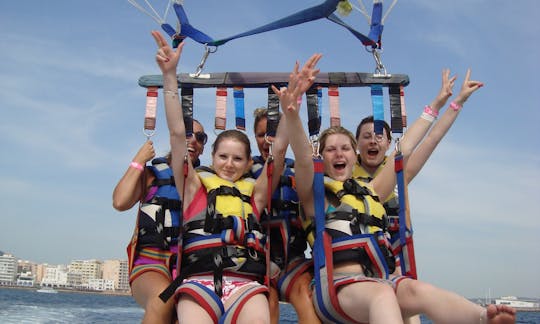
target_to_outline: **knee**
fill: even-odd
[[[384,303],[388,301],[397,300],[397,298],[393,288],[387,285],[380,285],[373,293],[372,302],[379,304],[380,303]]]
[[[306,299],[311,301],[311,297],[312,293],[310,286],[311,282],[311,275],[307,273],[304,273],[293,283],[290,295],[291,302],[294,300],[299,300]]]
[[[405,294],[407,298],[416,298],[420,296],[432,296],[436,288],[430,284],[423,282],[415,280],[411,280],[404,285],[398,286],[398,292],[401,296],[401,294]]]

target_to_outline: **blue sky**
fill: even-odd
[[[540,150],[535,136],[540,120],[538,84],[540,46],[538,42],[540,3],[535,0],[510,1],[468,0],[444,1],[410,0],[398,2],[388,17],[384,29],[382,59],[389,73],[408,73],[411,83],[405,90],[409,120],[415,119],[439,91],[441,70],[446,67],[459,76],[455,89],[457,93],[467,67],[472,67],[472,78],[483,81],[486,85],[469,100],[452,129],[409,188],[419,278],[469,297],[511,295],[540,297],[539,213],[536,203],[540,189]],[[155,22],[125,1],[0,1],[0,142],[3,154],[0,163],[0,249],[23,259],[54,264],[68,263],[73,259],[125,258],[125,248],[135,224],[136,209],[119,213],[111,207],[111,192],[145,138],[142,132],[146,91],[137,84],[139,76],[160,73],[154,61],[155,47],[150,31],[158,28]],[[210,56],[204,72],[245,71],[290,71],[296,60],[305,61],[313,52],[323,53],[320,69],[326,72],[346,71],[373,72],[374,60],[351,34],[333,23],[323,20],[229,42]],[[212,36],[219,39],[266,23],[321,2],[323,0],[287,1],[184,1],[191,22]],[[342,125],[353,130],[362,117],[371,113],[368,89],[341,89]],[[195,93],[194,116],[202,121],[213,140],[214,90],[202,90]],[[189,40],[178,71],[194,72],[204,51],[202,46]],[[160,93],[157,132],[153,139],[159,154],[167,153],[169,142]],[[247,130],[252,133],[252,109],[266,104],[265,90],[246,90]],[[346,20],[359,30],[368,32],[366,20],[356,11]],[[153,0],[159,12],[165,11],[162,1]],[[233,128],[234,116],[228,115],[228,126]],[[232,114],[232,95],[229,91],[229,110]],[[209,146],[202,162],[208,163]],[[324,116],[323,127],[330,123]]]

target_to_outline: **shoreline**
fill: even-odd
[[[125,296],[132,297],[131,292],[115,291],[105,291],[83,290],[73,289],[61,288],[54,288],[57,292],[68,293],[74,293],[91,294],[102,295],[121,296]],[[36,291],[43,287],[30,287],[14,286],[0,285],[0,289],[9,289],[28,290],[32,290]]]

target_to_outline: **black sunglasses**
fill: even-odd
[[[197,142],[202,143],[200,144],[205,145],[207,142],[208,137],[206,133],[201,131],[200,131],[193,133]]]

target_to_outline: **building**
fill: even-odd
[[[9,286],[16,284],[17,276],[17,262],[16,258],[12,255],[8,254],[0,255],[0,285]]]
[[[41,281],[38,281],[42,287],[51,287],[62,288],[69,287],[68,278],[68,268],[64,265],[43,265],[42,269],[43,271],[43,275]]]
[[[72,274],[77,273],[81,274],[81,282],[82,286],[87,286],[90,279],[102,279],[102,261],[97,260],[93,259],[94,260],[75,260],[70,263],[68,267],[68,272]]]
[[[112,280],[114,283],[114,290],[125,291],[129,291],[129,280],[128,265],[127,260],[105,260],[103,264],[103,273],[102,278],[105,280]]]

